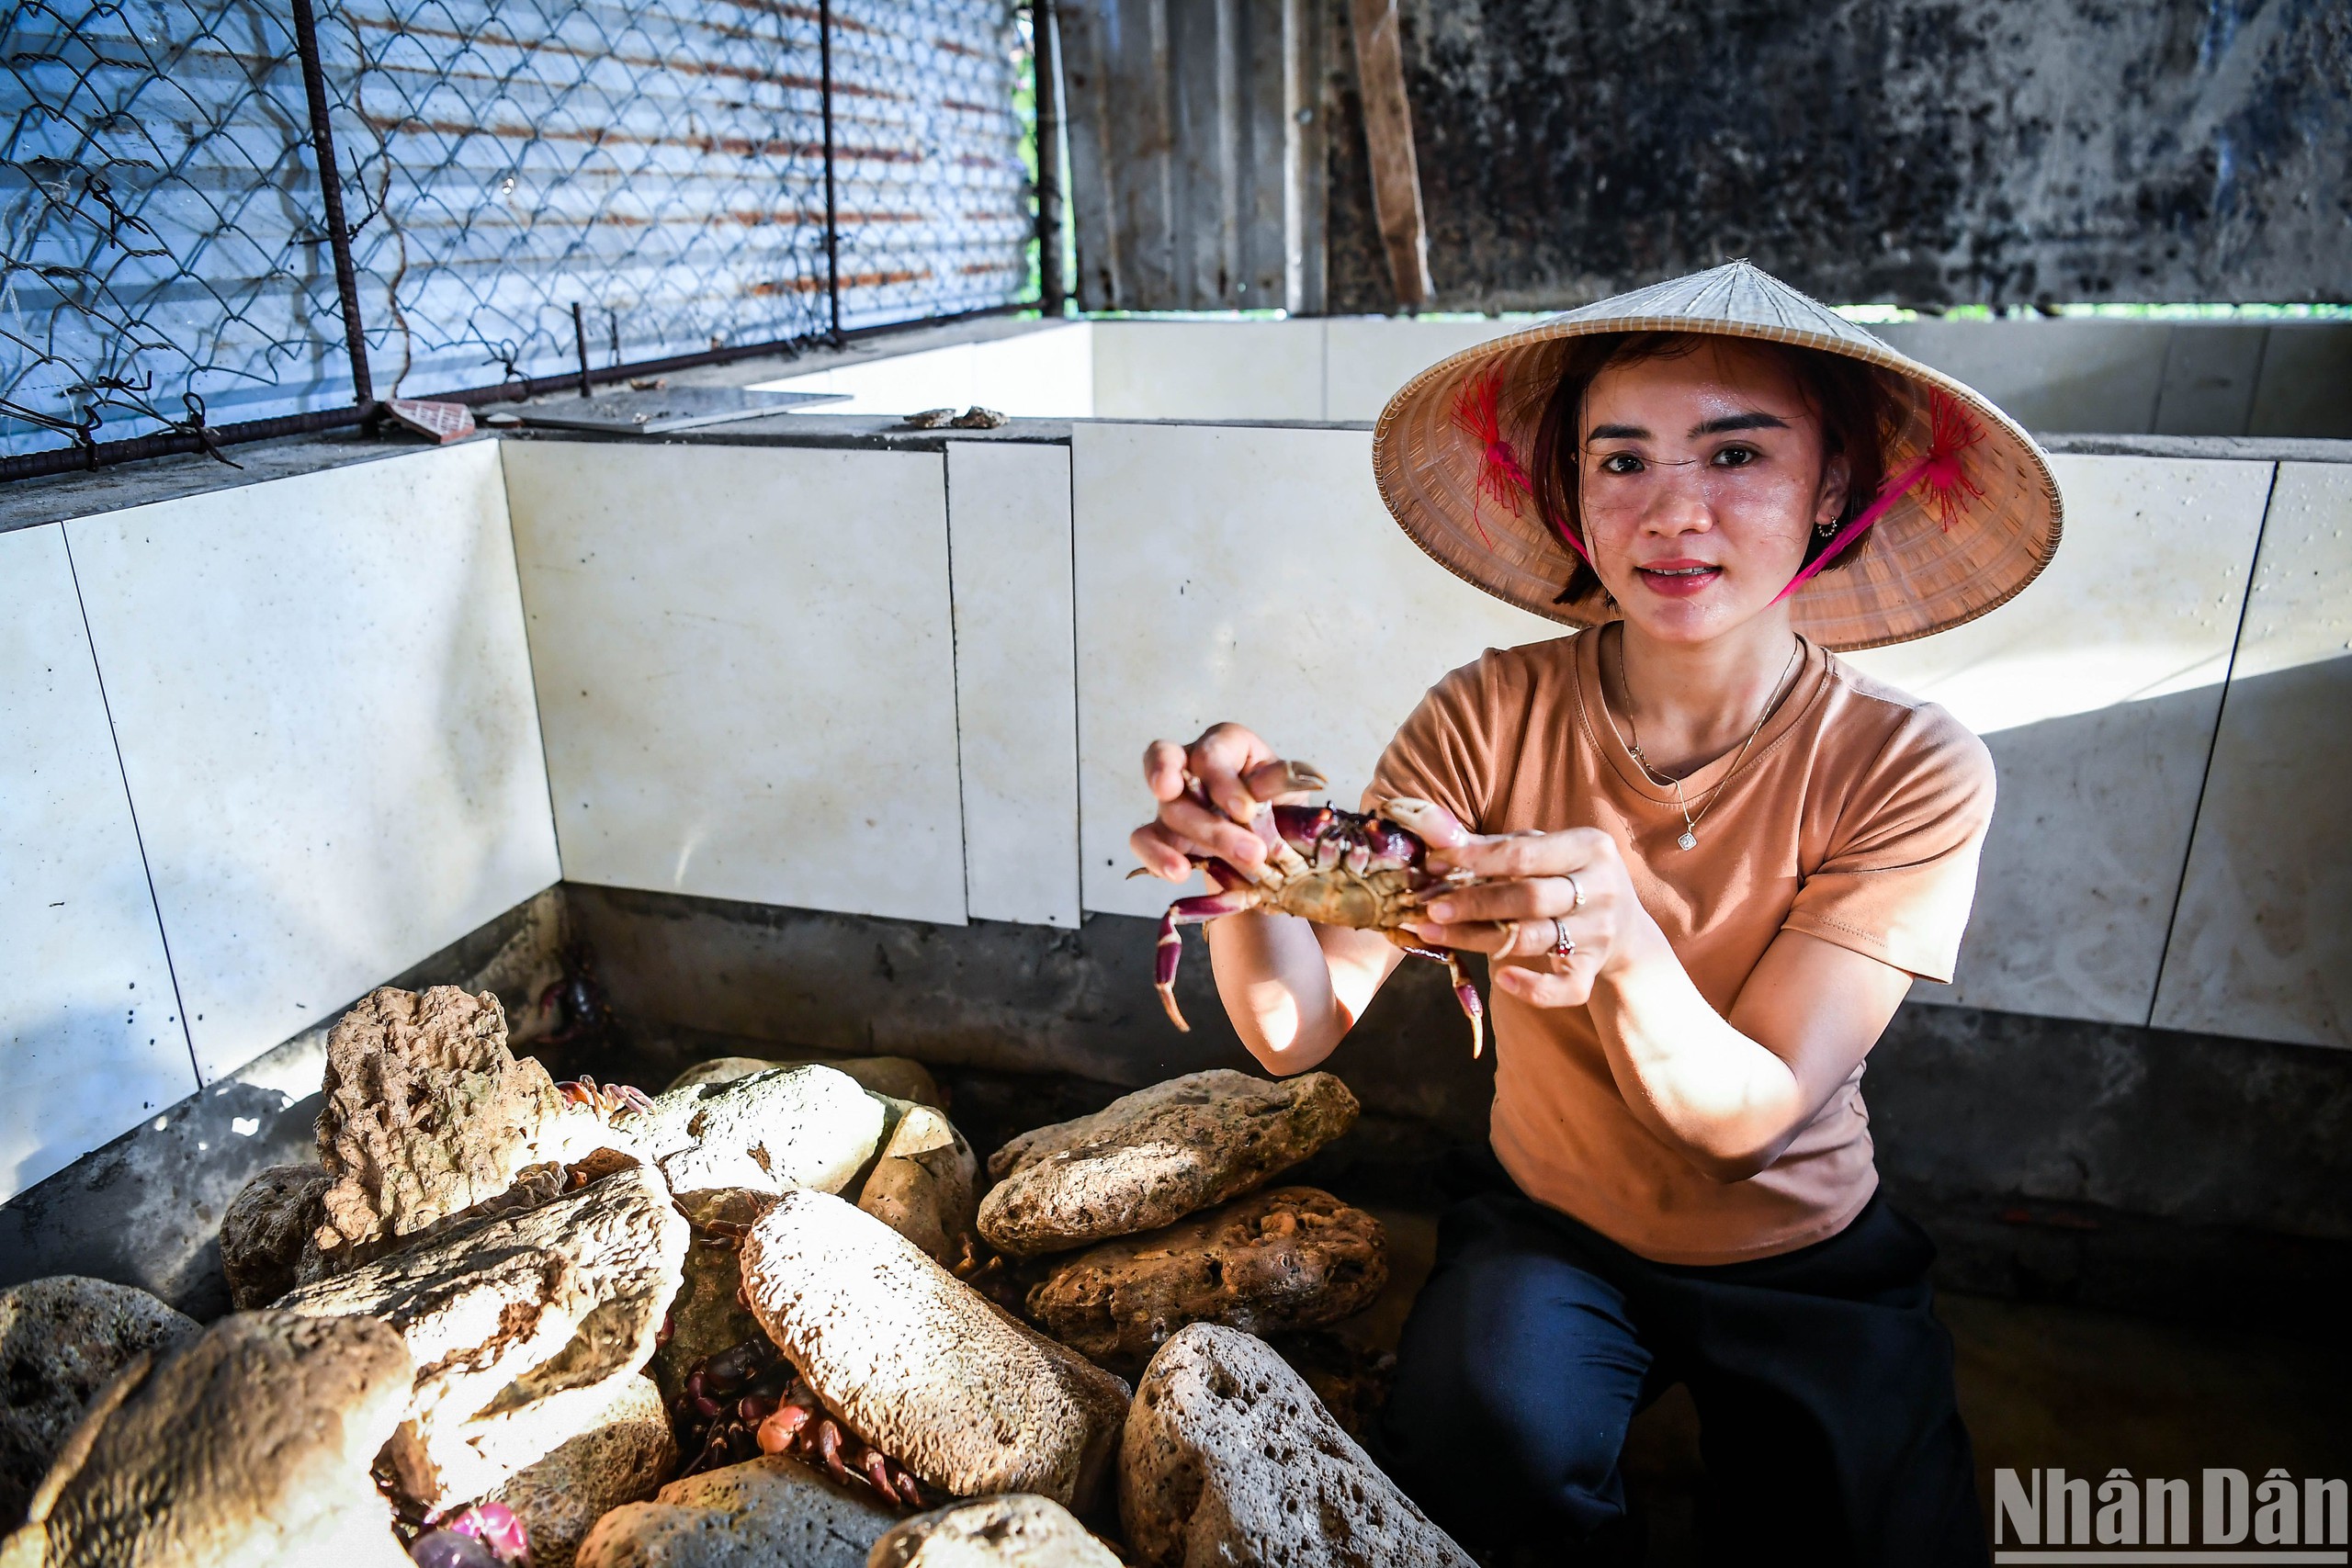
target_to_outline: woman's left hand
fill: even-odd
[[[1623,964],[1645,928],[1655,929],[1633,891],[1625,864],[1614,840],[1595,829],[1573,829],[1557,832],[1470,838],[1459,846],[1430,852],[1430,869],[1469,872],[1482,883],[1439,893],[1408,930],[1429,945],[1484,953],[1491,957],[1493,985],[1538,1008],[1584,1006],[1598,978]]]

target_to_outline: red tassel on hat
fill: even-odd
[[[1916,486],[1926,486],[1920,505],[1936,515],[1942,529],[1949,531],[1973,499],[1981,500],[1984,492],[1966,475],[1963,454],[1984,440],[1984,429],[1962,405],[1939,389],[1930,389],[1930,441],[1928,452],[1913,465],[1884,482],[1873,502],[1837,534],[1819,556],[1797,573],[1773,602],[1787,598],[1864,534]]]
[[[1515,517],[1521,514],[1521,497],[1532,493],[1532,483],[1515,450],[1501,434],[1498,407],[1501,370],[1492,367],[1465,382],[1457,394],[1452,418],[1453,425],[1480,447],[1480,472],[1474,492],[1474,523],[1484,544],[1491,549],[1494,543],[1478,517],[1481,505],[1488,498],[1508,508]]]

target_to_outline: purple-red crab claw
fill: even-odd
[[[626,1111],[644,1112],[652,1109],[652,1100],[640,1089],[625,1084],[599,1084],[594,1077],[583,1075],[580,1079],[559,1081],[555,1087],[566,1103],[591,1110],[605,1120]]]
[[[1385,802],[1383,815],[1372,816],[1325,806],[1259,805],[1250,824],[1269,849],[1265,864],[1254,877],[1215,857],[1193,856],[1215,887],[1211,893],[1175,900],[1161,918],[1155,957],[1155,985],[1169,1016],[1178,1029],[1189,1031],[1172,991],[1182,951],[1181,928],[1255,908],[1297,915],[1318,923],[1384,931],[1407,953],[1446,964],[1457,1000],[1471,1023],[1474,1058],[1483,1053],[1483,1005],[1460,967],[1458,953],[1415,944],[1401,933],[1426,895],[1442,886],[1462,885],[1466,878],[1435,873],[1427,864],[1428,848],[1456,849],[1471,837],[1452,813],[1430,802],[1401,797]]]

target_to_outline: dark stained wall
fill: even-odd
[[[2222,300],[2352,300],[2352,6],[2344,0],[1401,0],[1408,79],[1441,310],[1553,309],[1744,255],[1826,299],[1906,304]],[[1330,17],[1329,309],[1341,313],[1394,308],[1373,220],[1343,3]]]

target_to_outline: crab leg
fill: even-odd
[[[1258,889],[1245,886],[1175,900],[1161,917],[1155,956],[1155,985],[1169,1016],[1179,1031],[1191,1032],[1174,997],[1173,984],[1182,953],[1181,926],[1201,923],[1256,908],[1263,897]]]
[[[1477,993],[1462,970],[1457,953],[1452,951],[1407,943],[1398,943],[1407,953],[1443,963],[1447,968],[1453,992],[1470,1023],[1473,1036],[1473,1059],[1481,1058],[1483,1052],[1483,1004]]]

